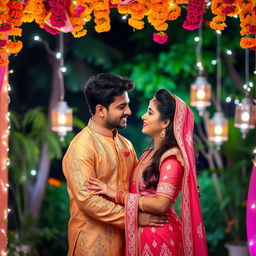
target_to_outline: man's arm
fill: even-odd
[[[67,180],[67,186],[71,191],[74,198],[80,210],[84,212],[87,215],[95,219],[105,223],[111,224],[120,228],[124,229],[124,207],[106,199],[102,196],[94,195],[92,191],[87,189],[87,181],[89,177],[95,177],[95,165],[93,153],[93,149],[88,148],[88,145],[80,145],[82,146],[73,145],[65,156],[63,160],[63,170]]]

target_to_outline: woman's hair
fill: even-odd
[[[159,169],[160,160],[163,154],[168,150],[178,145],[175,138],[173,128],[173,123],[176,107],[175,99],[172,96],[167,90],[162,89],[155,92],[155,96],[157,107],[158,112],[159,110],[160,116],[161,121],[168,119],[170,120],[170,122],[166,129],[166,134],[162,141],[158,150],[153,155],[151,163],[146,169],[143,173],[143,178],[146,184],[146,188],[157,187],[158,182],[160,174]]]
[[[128,78],[122,77],[118,75],[105,73],[101,73],[94,76],[92,76],[87,82],[84,89],[84,94],[91,113],[93,116],[95,113],[96,105],[100,104],[108,109],[110,104],[114,102],[114,98],[124,93],[124,92],[132,90],[134,87],[134,82]]]

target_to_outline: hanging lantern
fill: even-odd
[[[68,107],[66,102],[64,101],[59,101],[56,107],[52,109],[51,115],[52,125],[52,130],[56,132],[57,132],[60,137],[60,138],[62,142],[68,131],[72,131],[72,109]]]
[[[246,97],[244,98],[243,98],[241,103],[240,104],[236,106],[235,115],[235,122],[234,126],[238,128],[240,128],[242,135],[243,138],[245,138],[247,133],[250,130],[248,129],[253,129],[255,128],[256,118],[256,105],[254,105],[250,99],[251,98]]]
[[[193,84],[191,84],[190,91],[190,95],[191,101],[190,105],[196,107],[198,110],[200,115],[202,116],[205,108],[211,105],[211,100],[210,102],[211,96],[211,85],[209,84],[204,76],[198,76]]]
[[[208,136],[210,141],[214,142],[218,149],[220,149],[220,147],[223,142],[228,140],[228,121],[224,116],[222,112],[216,112],[213,117],[209,122],[209,134]]]

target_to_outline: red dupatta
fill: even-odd
[[[182,155],[184,163],[184,173],[182,183],[181,215],[182,223],[182,231],[184,256],[208,256],[205,232],[202,217],[198,195],[196,179],[196,173],[194,151],[193,141],[192,137],[194,125],[194,118],[191,110],[184,101],[182,101],[178,96],[172,95],[176,103],[176,108],[173,125],[175,137]],[[126,211],[125,218],[126,248],[126,256],[138,256],[138,223],[137,219],[138,213],[138,208],[139,194],[134,194],[130,193],[127,197],[125,207]],[[161,159],[160,165],[168,155],[167,151]],[[134,188],[132,192],[140,193]]]

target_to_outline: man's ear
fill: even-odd
[[[96,110],[95,112],[99,117],[104,118],[106,113],[106,109],[103,105],[100,104],[96,105],[95,111]]]

